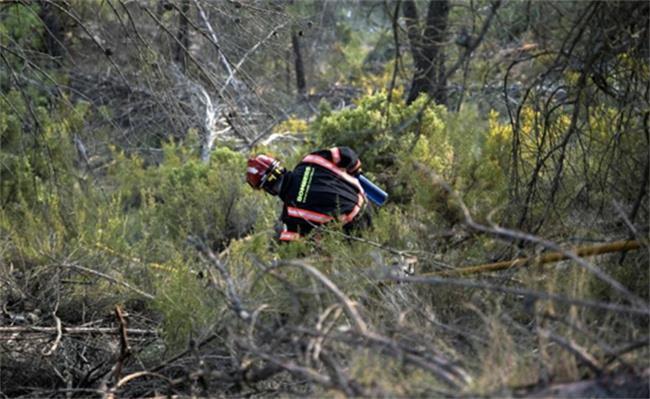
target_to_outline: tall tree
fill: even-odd
[[[190,0],[183,0],[181,4],[181,12],[179,18],[179,25],[177,35],[177,43],[174,60],[180,65],[182,71],[185,71],[187,66],[187,51],[189,51],[189,24],[188,15],[190,8]]]
[[[299,37],[299,31],[293,28],[291,37],[292,41],[292,45],[296,78],[297,90],[299,95],[304,95],[306,91],[306,86],[305,71],[303,59],[301,49]]]
[[[57,9],[52,3],[45,1],[40,1],[39,3],[40,7],[39,16],[42,21],[45,32],[44,36],[43,44],[45,52],[50,56],[53,64],[58,67],[61,66],[62,59],[64,51],[63,40],[64,42],[64,26],[62,22]]]
[[[438,104],[447,105],[447,98],[445,62],[445,53],[444,48],[447,31],[449,12],[449,0],[431,0],[428,5],[427,17],[422,28],[416,4],[414,0],[405,0],[401,9],[405,18],[408,36],[415,69],[410,89],[407,95],[407,104],[411,103],[423,92],[433,96]]]

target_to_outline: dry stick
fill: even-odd
[[[196,380],[203,377],[209,377],[220,382],[237,383],[241,383],[243,382],[251,384],[268,379],[285,370],[281,367],[275,364],[267,365],[262,367],[256,368],[252,366],[243,369],[240,374],[229,372],[225,372],[202,370],[196,371],[169,381],[170,386],[174,386],[187,383],[187,382]]]
[[[360,345],[377,350],[380,353],[388,353],[394,356],[401,361],[405,361],[422,369],[432,373],[453,388],[459,389],[470,381],[469,374],[462,369],[453,365],[441,356],[434,354],[432,359],[421,355],[420,351],[407,344],[399,343],[378,335],[372,336],[359,336],[363,339],[360,343],[357,339],[350,339],[350,337],[342,336],[337,334],[331,338],[357,349]],[[297,328],[296,331],[318,338],[325,337],[325,333],[318,331]]]
[[[613,200],[613,204],[615,208],[619,215],[630,231],[630,238],[638,238],[639,234],[632,222],[627,216],[624,212],[620,204],[615,200]],[[619,261],[619,265],[622,265],[626,257],[627,251],[622,251]],[[634,209],[631,214],[633,219],[636,212]],[[643,183],[644,187],[642,190],[642,193],[645,189],[645,185],[647,185],[647,181]],[[648,162],[650,163],[650,159]]]
[[[617,351],[608,344],[604,342],[593,333],[580,326],[578,326],[574,323],[564,318],[556,316],[547,312],[545,312],[539,315],[548,320],[561,323],[582,336],[587,338],[601,349],[606,357],[613,359],[610,361],[618,361],[622,367],[632,369],[631,365],[619,356],[617,355]],[[605,369],[609,364],[605,363],[602,368]]]
[[[316,268],[303,262],[288,261],[278,262],[278,266],[292,266],[302,268],[314,277],[333,293],[342,305],[344,310],[358,332],[363,335],[368,335],[369,331],[367,326],[357,311],[353,301],[348,298],[337,286]]]
[[[541,336],[554,342],[575,356],[578,360],[580,362],[584,364],[590,369],[598,374],[602,374],[602,369],[595,358],[583,348],[579,346],[572,340],[568,340],[565,338],[555,334],[548,330],[541,328],[537,328]]]
[[[119,388],[133,380],[144,377],[154,377],[165,381],[168,385],[172,386],[172,381],[164,375],[158,373],[146,371],[139,371],[141,372],[136,372],[128,375],[122,378],[116,383],[115,388]]]
[[[400,350],[394,341],[370,331],[356,310],[352,301],[332,282],[328,278],[313,267],[299,262],[280,262],[270,269],[280,266],[293,266],[302,268],[318,280],[332,292],[342,304],[345,311],[360,335],[374,345],[380,345]],[[298,365],[293,362],[280,360],[253,347],[249,349],[252,353],[269,362],[291,373],[300,375],[323,386],[341,388],[334,383],[331,378],[322,375],[312,369]],[[251,317],[247,312],[243,311],[240,300],[234,290],[234,285],[222,262],[207,248],[200,241],[191,238],[187,239],[196,245],[213,263],[226,281],[228,294],[232,307],[237,315],[246,321],[250,321]],[[433,373],[451,386],[457,387],[463,385],[451,373],[436,364],[432,364],[410,353],[407,360]]]
[[[564,251],[547,253],[539,256],[523,257],[512,260],[484,264],[464,267],[456,269],[421,274],[421,276],[465,276],[474,274],[490,272],[528,266],[531,264],[542,264],[558,262],[563,260],[570,259],[569,250]],[[604,244],[580,247],[572,251],[575,256],[581,257],[639,249],[642,245],[637,241],[632,241],[622,240]]]
[[[234,68],[230,73],[223,86],[217,95],[221,98],[223,93],[242,65],[248,57],[251,54],[262,44],[271,38],[276,32],[284,27],[289,21],[282,23],[270,31],[267,36],[258,42],[245,53],[242,57],[240,61],[236,64]]]
[[[463,382],[467,382],[465,380],[467,375],[464,371],[460,372],[454,368],[450,370],[435,362],[427,361],[420,356],[409,353],[404,353],[404,359],[433,374],[439,377],[451,387],[456,388],[460,388],[459,379]]]
[[[108,382],[112,375],[116,383],[120,381],[120,376],[124,360],[128,357],[129,353],[128,348],[128,344],[124,330],[126,322],[125,321],[120,307],[118,304],[115,308],[115,314],[120,325],[117,331],[120,335],[120,352],[117,358],[116,364],[112,367],[110,371],[104,375],[99,384],[100,389],[105,393],[104,396],[105,399],[115,399],[114,390],[114,386],[109,389],[108,386]]]
[[[26,326],[0,326],[0,335],[7,334],[53,334],[58,333],[58,327]],[[113,335],[118,333],[115,328],[107,327],[69,327],[61,326],[61,333],[64,335]],[[153,330],[137,329],[126,329],[127,333],[132,336],[150,336],[158,334]]]
[[[152,295],[137,288],[132,286],[125,282],[114,278],[108,275],[98,271],[78,265],[69,263],[64,263],[59,266],[75,269],[94,275],[105,279],[116,284],[121,285],[145,297],[152,300],[156,298]]]
[[[342,390],[344,394],[350,397],[358,396],[361,397],[366,397],[370,395],[361,387],[354,384],[342,369],[342,367],[329,355],[325,353],[321,353],[319,358],[328,370],[331,377],[337,384],[338,388]]]
[[[223,112],[222,115],[236,136],[243,140],[245,142],[246,146],[250,147],[251,141],[248,137],[243,134],[235,125],[233,122],[233,120],[229,117],[227,113]],[[272,128],[275,124],[271,124]]]
[[[632,222],[624,212],[619,202],[615,200],[612,201],[612,202],[615,209],[631,233],[631,235],[630,239],[633,238],[638,237],[638,231],[634,225],[633,226]]]
[[[342,311],[339,304],[333,304],[326,309],[319,317],[316,326],[316,331],[321,332],[322,335],[310,340],[306,352],[311,353],[312,358],[315,360],[319,359],[323,345],[329,334],[331,332],[339,318]],[[327,326],[323,326],[332,312],[334,312],[332,319]]]
[[[265,304],[263,304],[257,308],[252,314],[248,333],[248,339],[251,345],[255,347],[254,339],[254,335],[255,327],[259,314],[265,309],[269,307],[269,305]]]
[[[62,324],[60,318],[56,316],[56,315],[53,311],[53,317],[55,318],[57,335],[53,344],[50,348],[49,350],[45,351],[42,352],[45,357],[50,356],[57,349],[62,337]]]
[[[624,355],[635,350],[649,346],[650,346],[650,341],[649,337],[644,337],[646,338],[627,344],[620,348],[614,350],[610,353],[605,353],[608,359],[604,365],[605,368],[615,361],[619,359]]]
[[[187,240],[198,248],[201,254],[208,258],[219,272],[226,284],[226,297],[230,303],[230,307],[234,310],[237,316],[244,320],[249,320],[251,315],[244,307],[241,299],[237,293],[234,282],[222,261],[215,255],[213,251],[209,248],[201,241],[189,236]],[[208,267],[208,271],[213,282],[217,285],[217,280],[213,273],[212,269]]]
[[[179,359],[187,355],[191,352],[191,349],[187,349],[182,352],[164,361],[150,370],[153,372],[158,371],[165,368],[165,367]],[[200,348],[206,345],[214,340],[220,337],[216,334],[211,334],[211,335],[199,342],[196,346]]]
[[[118,304],[115,308],[115,315],[118,320],[119,324],[120,351],[114,370],[114,375],[116,382],[120,380],[121,371],[122,371],[123,364],[130,352],[127,335],[126,329],[127,323],[121,308]]]
[[[202,20],[209,32],[212,40],[212,42],[216,49],[220,60],[230,75],[234,74],[230,65],[230,64],[223,53],[218,43],[218,39],[203,9],[200,4],[197,0],[193,0],[193,1],[199,12],[199,14]]]

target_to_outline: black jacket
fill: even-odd
[[[293,171],[284,174],[279,196],[284,203],[281,219],[284,228],[279,233],[279,239],[283,241],[291,241],[309,233],[315,227],[336,220],[340,221],[348,230],[358,224],[363,220],[365,224],[369,224],[369,217],[365,211],[367,201],[362,188],[355,176],[359,173],[361,164],[357,154],[351,149],[347,147],[336,147],[331,149],[316,151],[306,156],[296,167]]]

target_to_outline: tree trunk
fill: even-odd
[[[298,35],[295,29],[292,33],[292,45],[294,57],[294,62],[296,77],[297,89],[299,95],[304,95],[306,92],[306,85],[304,65],[302,57],[300,44]]]
[[[39,12],[39,16],[43,22],[46,31],[43,44],[45,52],[49,55],[54,66],[58,68],[62,65],[62,59],[64,48],[63,44],[64,38],[64,28],[56,8],[50,2],[40,1],[39,4],[41,8]]]
[[[410,89],[407,95],[407,104],[411,103],[423,92],[433,96],[438,104],[447,105],[447,99],[444,43],[446,35],[449,11],[449,0],[430,0],[424,29],[421,33],[417,8],[414,0],[406,0],[403,4],[402,10],[406,20],[407,32],[409,39],[415,70]]]
[[[291,53],[292,53],[290,49],[286,49],[285,56],[285,72],[284,70],[285,78],[285,82],[286,92],[289,93],[291,92],[292,83],[291,82],[291,77],[292,73],[291,68],[291,63],[290,61],[291,57]]]
[[[189,26],[188,15],[190,8],[190,0],[183,0],[181,4],[181,14],[179,17],[179,24],[177,36],[177,44],[174,58],[181,68],[184,73],[187,67],[187,53],[189,50]]]

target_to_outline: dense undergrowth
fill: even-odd
[[[622,105],[600,93],[596,84],[567,67],[559,78],[566,98],[592,95],[595,101],[574,107],[551,96],[541,107],[529,100],[520,102],[516,117],[466,101],[454,113],[423,96],[406,106],[401,90],[370,92],[340,111],[323,101],[313,121],[292,116],[273,131],[299,133],[290,143],[252,149],[278,155],[289,169],[313,149],[347,145],[359,152],[365,174],[389,192],[389,202],[373,210],[373,226],[356,237],[346,237],[336,225],[317,232],[317,238],[280,246],[273,238],[280,203],[261,192],[254,192],[243,182],[247,155],[225,140],[203,161],[197,128],[158,135],[145,131],[135,146],[123,134],[117,109],[94,103],[68,86],[69,77],[44,60],[39,67],[23,53],[4,49],[41,49],[43,29],[36,5],[17,3],[0,22],[0,89],[0,397],[89,396],[113,393],[126,398],[161,395],[202,396],[372,396],[518,396],[552,383],[621,376],[647,376],[649,291],[647,182],[648,114],[634,101]],[[461,278],[443,278],[433,273],[464,266],[539,254],[558,246],[565,248],[631,238],[643,241],[641,250],[516,269]],[[615,89],[623,82],[647,82],[648,68],[626,54],[616,54],[620,75],[607,76]],[[358,63],[361,44],[340,49],[363,85],[388,87],[392,69],[364,76]],[[155,67],[156,54],[142,53],[134,75]],[[128,342],[120,342],[114,333],[126,323],[115,314],[117,307],[128,315]],[[531,62],[532,73],[543,75],[553,60],[542,55]],[[629,389],[618,396],[640,396],[624,378]],[[413,277],[400,272],[408,266],[415,268]]]
[[[275,199],[251,190],[243,181],[246,156],[223,147],[214,151],[208,163],[201,162],[197,151],[187,142],[167,142],[159,164],[113,147],[94,168],[80,162],[73,139],[93,112],[83,103],[57,102],[49,113],[38,107],[37,140],[27,142],[19,120],[31,118],[16,92],[11,94],[15,110],[2,112],[2,208],[0,212],[0,268],[4,314],[29,317],[37,324],[51,325],[56,316],[67,327],[111,319],[111,311],[118,303],[130,312],[132,324],[154,328],[163,340],[154,345],[144,343],[131,366],[149,368],[207,338],[226,361],[209,362],[211,368],[237,369],[234,359],[248,358],[254,365],[266,358],[258,353],[289,352],[300,358],[290,342],[277,341],[272,348],[247,347],[237,341],[239,334],[257,334],[244,323],[252,313],[259,329],[308,328],[313,325],[344,333],[355,321],[341,315],[340,299],[293,261],[313,265],[354,302],[366,322],[382,334],[429,350],[465,370],[456,377],[468,392],[489,394],[546,380],[573,380],[599,374],[590,362],[612,369],[643,366],[648,352],[644,349],[617,356],[618,346],[647,339],[647,315],[630,316],[625,310],[608,311],[529,296],[472,288],[470,284],[378,283],[378,278],[415,257],[417,274],[533,253],[546,249],[522,240],[475,231],[464,222],[463,205],[479,223],[515,226],[521,211],[538,216],[546,206],[533,200],[525,211],[509,199],[509,177],[506,173],[510,154],[511,129],[493,112],[486,121],[472,107],[453,114],[429,104],[424,96],[409,106],[397,102],[387,105],[385,92],[361,98],[355,108],[334,112],[325,103],[308,131],[308,141],[300,148],[268,148],[260,150],[282,154],[288,167],[315,147],[349,145],[360,153],[366,174],[388,190],[392,198],[386,206],[374,210],[374,226],[353,241],[334,226],[319,233],[320,238],[289,245],[274,243],[272,228],[279,209]],[[405,367],[404,360],[369,345],[354,344],[340,337],[324,345],[343,364],[350,379],[366,390],[350,392],[431,395],[449,388],[425,368]],[[573,262],[531,268],[478,278],[487,285],[511,287],[603,303],[639,305]],[[568,207],[555,212],[538,234],[563,245],[626,238],[629,231],[596,206]],[[598,257],[589,261],[622,283],[642,304],[648,301],[647,252]],[[601,127],[576,148],[567,153],[570,162],[598,163],[606,141],[607,112],[602,113]],[[559,201],[569,204],[581,191],[582,174],[572,170],[563,182]],[[8,387],[7,374],[19,379],[31,378],[28,371],[12,366],[11,352],[2,352],[3,387]],[[524,130],[523,171],[536,152],[533,127]],[[620,151],[628,156],[642,156],[636,137],[620,137]],[[72,384],[79,383],[90,364],[69,364]],[[565,128],[566,119],[549,122],[549,134]],[[219,254],[220,270],[204,255],[211,252]],[[315,394],[322,388],[311,386],[295,392]],[[64,382],[52,375],[47,381],[53,388]],[[46,368],[40,359],[33,370],[42,374]],[[539,175],[545,184],[552,185],[552,175]],[[80,343],[68,342],[61,357]],[[27,392],[8,389],[7,395]],[[22,362],[34,362],[27,354]]]

